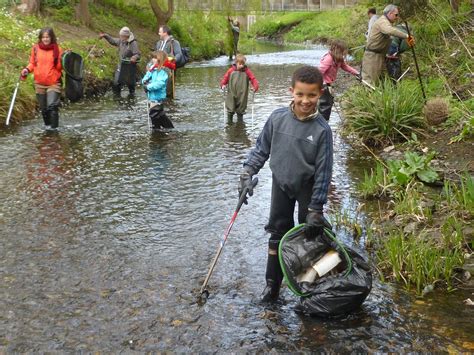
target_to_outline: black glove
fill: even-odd
[[[306,232],[307,237],[313,238],[317,237],[324,233],[324,228],[332,229],[331,225],[325,218],[322,211],[309,210],[306,219],[305,234]]]
[[[238,190],[239,195],[239,199],[240,199],[243,193],[247,194],[250,196],[254,195],[253,194],[253,187],[254,187],[252,179],[252,174],[247,170],[245,170],[240,176]],[[242,201],[246,204],[248,204],[247,198],[245,195],[245,199]]]

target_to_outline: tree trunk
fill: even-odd
[[[39,0],[21,0],[21,4],[16,8],[22,12],[28,14],[38,14],[40,9],[41,1]]]
[[[162,10],[159,5],[158,6],[157,0],[149,0],[152,10],[157,20],[158,29],[161,25],[166,25],[169,20],[172,16],[174,9],[174,0],[168,0],[168,6],[167,11]]]
[[[75,10],[76,19],[83,24],[87,26],[91,26],[91,16],[89,10],[89,5],[88,0],[79,0],[79,3],[76,5]]]

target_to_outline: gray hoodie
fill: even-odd
[[[119,67],[122,60],[125,59],[129,59],[134,58],[137,62],[140,58],[140,53],[137,42],[134,37],[133,33],[131,33],[130,36],[126,42],[121,41],[119,38],[114,38],[107,34],[104,35],[104,38],[112,45],[118,47],[119,61]]]
[[[333,145],[332,132],[326,120],[319,113],[310,119],[303,121],[297,119],[290,107],[275,109],[268,119],[256,142],[256,146],[249,154],[247,159],[244,163],[244,168],[252,174],[256,174],[270,157],[270,168],[276,183],[291,198],[295,197],[304,184],[313,184],[313,190],[309,208],[316,210],[322,210],[323,206],[327,201],[328,190],[332,175],[333,155]]]

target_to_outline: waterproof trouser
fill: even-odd
[[[271,234],[269,241],[268,257],[266,273],[266,278],[267,286],[264,292],[263,301],[273,300],[277,298],[283,275],[278,258],[278,248],[280,240],[287,231],[294,227],[294,210],[297,201],[298,203],[298,223],[303,223],[305,222],[309,204],[311,200],[313,183],[311,182],[301,187],[301,190],[296,192],[295,197],[289,196],[289,194],[282,190],[274,176],[273,177],[269,223],[265,226],[265,230]]]
[[[124,85],[124,84],[119,81],[120,75],[120,71],[118,70],[116,70],[114,76],[113,87],[112,85],[113,93],[116,95],[120,95],[122,89]],[[127,84],[126,86],[128,87],[129,93],[133,95],[135,92],[135,83],[131,84]]]
[[[369,84],[376,85],[379,80],[382,73],[385,62],[385,53],[377,53],[366,50],[363,57],[362,64],[362,79],[369,83]]]
[[[386,66],[389,76],[392,80],[396,82],[400,77],[402,74],[401,61],[399,57],[395,58],[387,58],[386,61]]]
[[[153,129],[163,129],[161,128],[169,129],[174,128],[174,126],[171,121],[167,116],[164,110],[164,106],[163,103],[158,103],[151,107],[149,113],[152,124]]]
[[[330,85],[326,84],[324,84],[323,89],[323,93],[319,99],[319,105],[318,109],[320,114],[328,121],[330,118],[331,112],[334,102],[334,98],[332,94],[331,93]]]
[[[45,94],[36,94],[39,105],[44,122],[45,126],[51,126],[51,128],[57,128],[59,121],[59,116],[60,94],[54,91],[49,91]]]

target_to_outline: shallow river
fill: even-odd
[[[289,103],[288,85],[291,74],[298,65],[318,63],[324,49],[312,48],[247,56],[248,62],[262,86],[252,106],[251,98],[244,124],[227,125],[224,120],[223,99],[218,82],[230,63],[224,58],[190,65],[179,73],[177,81],[177,99],[168,109],[176,129],[168,133],[151,133],[147,127],[145,95],[139,89],[137,98],[116,100],[109,94],[97,101],[87,101],[61,109],[60,134],[43,133],[40,119],[26,121],[20,126],[0,134],[0,352],[99,350],[109,352],[139,350],[188,352],[325,351],[333,352],[402,351],[474,351],[472,312],[462,305],[460,294],[434,296],[419,300],[399,287],[374,281],[374,288],[360,310],[342,319],[332,320],[309,318],[295,313],[296,297],[285,287],[279,304],[266,306],[257,302],[264,285],[267,239],[263,229],[269,213],[271,177],[268,165],[259,174],[260,182],[250,202],[242,208],[209,284],[210,297],[204,306],[196,304],[196,296],[237,202],[237,183],[242,163],[271,110]],[[354,188],[367,162],[366,154],[355,153],[339,134],[340,118],[335,110],[330,122],[335,136],[334,188],[328,205],[333,209],[354,213],[358,203]],[[344,242],[363,248],[364,239],[355,243],[349,235],[339,233]]]

